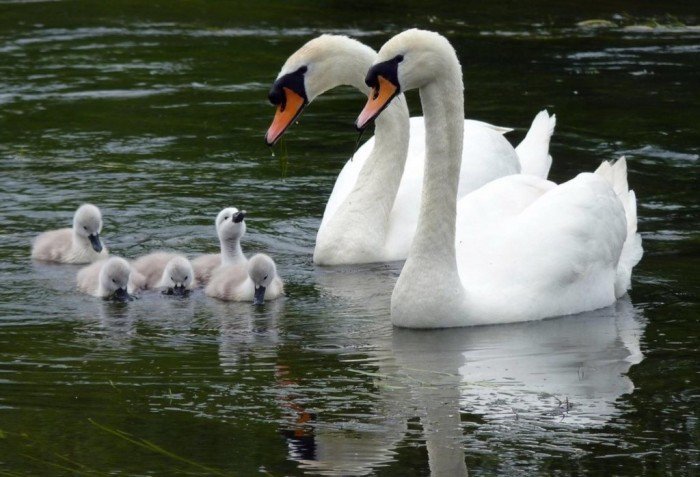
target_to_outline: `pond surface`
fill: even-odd
[[[619,475],[696,475],[699,471],[699,281],[700,34],[694,2],[652,2],[634,8],[623,2],[490,2],[329,2],[322,8],[306,2],[191,2],[0,2],[0,475],[464,475],[610,474]],[[633,276],[633,291],[615,306],[583,315],[522,324],[426,332],[392,329],[388,316],[389,297],[401,263],[324,269],[311,264],[315,233],[336,175],[353,150],[356,138],[352,124],[365,99],[344,87],[317,100],[286,136],[287,163],[264,146],[263,135],[274,113],[265,94],[287,56],[321,32],[346,33],[377,48],[392,35],[412,25],[437,30],[453,41],[464,67],[469,117],[516,128],[508,137],[517,144],[536,112],[545,107],[558,116],[551,177],[559,182],[623,154],[628,157],[630,185],[636,190],[645,255]],[[246,251],[272,254],[286,283],[287,297],[259,309],[207,299],[200,290],[184,300],[149,294],[130,304],[107,303],[75,292],[76,267],[31,263],[29,242],[40,231],[69,225],[75,208],[86,200],[101,206],[105,220],[103,235],[113,253],[131,257],[162,248],[194,254],[218,250],[212,221],[220,209],[231,204],[248,210]],[[606,28],[576,25],[592,18],[613,21]],[[417,94],[408,97],[414,114],[420,114]]]

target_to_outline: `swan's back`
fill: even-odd
[[[159,251],[137,258],[132,264],[132,269],[142,275],[143,279],[139,280],[140,284],[139,288],[148,289],[153,289],[159,285],[164,270],[168,262],[173,258],[177,256],[176,253]]]
[[[55,230],[44,232],[37,236],[32,247],[31,258],[36,260],[56,262],[66,262],[69,258],[73,243],[73,233],[71,228],[64,228]]]
[[[205,290],[205,295],[227,301],[253,301],[254,285],[248,274],[246,265],[235,264],[222,266],[215,270]]]
[[[99,278],[103,265],[107,262],[107,258],[96,261],[89,265],[80,269],[77,275],[77,287],[79,291],[95,296],[98,296],[99,292]]]
[[[205,284],[209,282],[214,272],[221,264],[221,256],[220,252],[215,254],[207,254],[201,255],[190,261],[194,270],[196,281],[201,284]]]
[[[504,178],[489,184],[459,204],[457,246],[459,272],[462,283],[475,306],[474,324],[506,322],[570,314],[609,305],[615,301],[614,283],[617,265],[627,233],[624,208],[607,181],[597,174],[584,173],[559,186],[531,176],[517,176]],[[478,199],[506,197],[509,193],[522,200],[514,202],[510,213],[502,213],[507,208],[505,200],[492,207]]]

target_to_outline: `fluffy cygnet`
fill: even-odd
[[[246,229],[246,225],[244,219],[246,215],[246,211],[240,211],[234,207],[229,207],[220,211],[216,218],[215,223],[217,233],[220,243],[221,253],[217,254],[207,254],[196,257],[192,262],[195,273],[196,279],[199,283],[206,284],[210,279],[215,269],[220,266],[233,265],[245,265],[248,261],[241,248],[240,241],[245,233]]]
[[[122,258],[118,257],[112,257],[95,262],[83,268],[78,272],[77,279],[78,290],[97,297],[108,298],[113,298],[121,300],[130,300],[129,289],[129,284],[131,268],[128,262]]]
[[[32,247],[31,257],[36,260],[65,263],[88,263],[105,258],[108,254],[108,250],[103,244],[99,236],[103,224],[100,210],[92,204],[83,204],[74,212],[73,227],[48,231],[37,236]]]
[[[188,272],[192,265],[184,256],[171,252],[158,251],[138,258],[132,262],[132,267],[137,274],[132,280],[134,288],[144,290],[154,289],[162,286],[168,287],[169,280],[166,280],[166,272],[170,263],[173,262],[171,266],[178,270],[185,270],[181,278],[176,282],[180,283],[186,281],[194,283],[194,271]]]
[[[205,295],[227,301],[252,301],[255,305],[263,304],[265,298],[273,300],[283,295],[283,283],[276,271],[276,266],[274,262],[267,254],[257,254],[249,260],[246,265],[223,265],[214,272],[210,281],[205,290]]]
[[[189,260],[183,256],[178,255],[170,259],[167,263],[161,277],[158,287],[166,294],[184,296],[195,287],[195,280],[193,268]]]

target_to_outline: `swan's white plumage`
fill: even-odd
[[[328,201],[317,236],[314,258],[315,263],[329,265],[398,260],[405,259],[416,229],[421,194],[425,151],[425,126],[423,118],[417,117],[409,119],[404,97],[400,94],[376,121],[375,136],[369,139],[344,166],[337,179]],[[372,49],[353,39],[336,35],[323,35],[308,42],[287,60],[278,78],[305,66],[309,69],[304,76],[306,93],[309,101],[326,91],[340,85],[352,85],[365,94],[368,90],[363,77],[377,55]],[[458,192],[461,196],[496,178],[520,172],[522,160],[502,134],[509,130],[478,121],[465,120],[463,165]],[[546,133],[528,134],[529,140],[522,148],[529,164],[542,170],[549,170],[548,146],[554,122],[545,111],[537,117],[547,122]],[[403,170],[396,165],[405,158],[407,162]],[[410,127],[410,137],[404,132]],[[366,165],[372,172],[364,171]]]
[[[245,211],[241,211],[234,207],[228,207],[219,212],[215,220],[215,227],[220,244],[221,252],[217,254],[204,254],[194,258],[191,262],[195,273],[196,281],[201,284],[205,284],[209,282],[213,273],[219,266],[226,265],[246,265],[247,259],[241,248],[240,242],[246,230],[246,225],[244,219],[239,222],[234,222],[234,217],[241,213],[245,215]]]
[[[128,262],[122,258],[118,257],[111,257],[94,262],[78,271],[77,278],[77,286],[80,291],[98,297],[106,298],[115,293],[118,288],[127,289],[131,293],[130,282],[131,267]]]
[[[526,136],[523,140],[515,149],[520,161],[521,169],[521,173],[534,175],[541,178],[546,179],[549,173],[552,161],[549,151],[549,141],[554,131],[556,124],[556,115],[550,116],[545,109],[536,115]]]
[[[266,290],[265,295],[265,300],[273,300],[283,295],[284,291],[283,282],[277,273],[275,265],[271,258],[264,254],[256,254],[245,264],[222,265],[215,270],[209,282],[205,288],[205,295],[227,301],[253,301],[256,288],[265,277]]]
[[[60,229],[44,232],[37,236],[33,244],[31,254],[32,259],[53,262],[82,264],[96,261],[108,257],[108,251],[103,243],[101,252],[95,251],[88,235],[96,233],[98,238],[102,228],[102,219],[100,210],[92,204],[83,204],[74,212],[73,227]]]
[[[455,98],[462,98],[461,70],[453,49],[445,39],[437,34],[418,30],[409,30],[394,37],[382,47],[377,62],[405,53],[406,59],[399,66],[398,76],[402,90],[419,88],[428,130],[425,187],[423,191],[418,229],[407,260],[392,295],[391,321],[399,327],[431,328],[516,322],[577,313],[610,305],[629,288],[631,270],[642,255],[641,242],[636,232],[636,214],[634,193],[628,190],[625,159],[613,164],[605,163],[594,173],[583,173],[559,186],[536,175],[522,174],[499,178],[457,200],[455,193],[459,185],[458,171],[461,154],[462,104],[456,104]],[[420,68],[423,61],[437,63],[441,68]]]

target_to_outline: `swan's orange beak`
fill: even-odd
[[[265,139],[268,146],[272,146],[301,113],[305,105],[304,98],[289,88],[283,87],[285,99],[277,108],[273,121],[266,134]]]
[[[398,95],[398,87],[390,81],[378,74],[377,78],[378,82],[378,86],[369,93],[368,100],[364,108],[358,117],[356,124],[356,129],[362,130],[383,111],[394,97]]]

